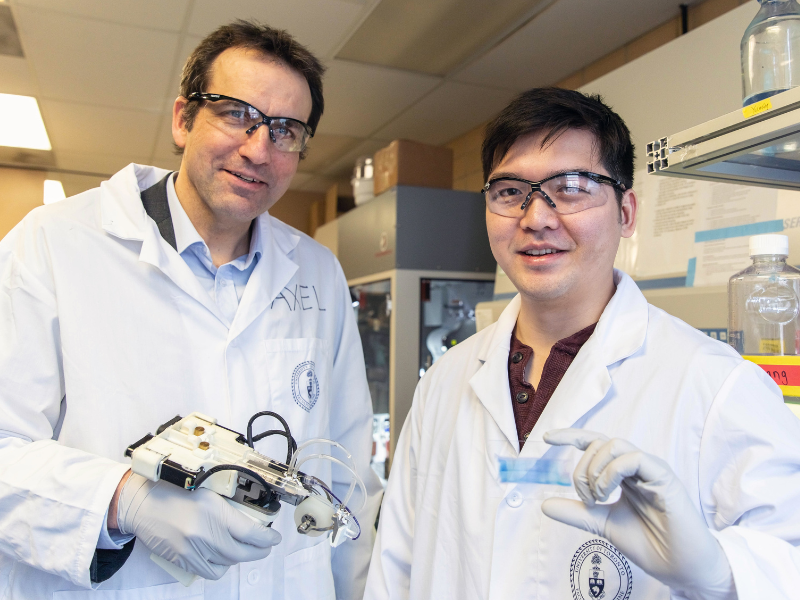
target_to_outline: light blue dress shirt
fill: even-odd
[[[218,267],[214,266],[207,244],[199,235],[178,199],[175,189],[174,175],[169,177],[167,185],[167,193],[169,208],[175,233],[176,247],[178,252],[224,315],[228,320],[228,326],[232,323],[249,279],[262,253],[262,242],[260,228],[255,221],[252,227],[249,253]]]

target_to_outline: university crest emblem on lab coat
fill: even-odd
[[[570,572],[570,580],[574,600],[629,600],[632,589],[632,572],[626,559],[616,548],[605,540],[595,539],[582,545],[573,557]]]
[[[318,380],[316,376],[314,361],[307,361],[298,365],[294,370],[292,378],[292,392],[294,400],[302,409],[309,413],[315,405],[320,395],[320,388]]]

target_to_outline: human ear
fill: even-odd
[[[622,237],[627,238],[631,237],[635,231],[636,219],[638,208],[638,200],[635,191],[631,189],[624,192],[620,205],[620,217],[621,233]]]
[[[185,108],[188,102],[183,96],[179,96],[174,102],[172,116],[172,132],[174,143],[181,149],[185,148],[187,135],[189,130],[186,121],[184,113]]]

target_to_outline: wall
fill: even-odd
[[[679,62],[663,59],[661,53],[647,61],[649,72],[637,66],[633,72],[622,68],[680,37],[706,36],[708,30],[703,26],[743,5],[723,39],[714,39],[703,46],[709,54],[697,57],[703,64],[702,71],[704,75],[711,71],[711,78],[704,87],[713,98],[702,114],[712,115],[705,118],[692,107],[683,109],[686,116],[694,121],[688,125],[654,135],[645,141],[685,128],[730,111],[730,101],[715,102],[723,95],[710,84],[719,79],[713,69],[706,68],[707,62],[724,68],[727,78],[732,67],[738,72],[739,41],[746,27],[758,10],[757,2],[745,0],[706,0],[688,7],[688,34],[681,36],[681,19],[679,15],[556,83],[557,87],[602,93],[614,108],[628,121],[628,107],[635,104],[640,112],[647,111],[654,123],[663,123],[656,114],[662,102],[675,106],[680,97],[674,95],[673,89],[662,84],[650,88],[642,86],[639,76],[645,74],[648,81],[661,81],[663,75],[668,74],[671,85],[679,84],[685,72],[689,76],[683,89],[699,83],[694,64],[695,56],[683,53]],[[480,158],[480,151],[485,123],[447,144],[454,151],[454,190],[478,191],[484,184]],[[613,79],[598,86],[593,83],[613,72]],[[651,96],[645,103],[640,93],[649,91]],[[644,147],[634,134],[634,140],[640,148]],[[732,96],[735,104],[738,99],[738,92]]]
[[[0,240],[32,209],[43,204],[43,188],[45,179],[53,179],[61,181],[64,187],[66,195],[70,196],[98,186],[102,178],[92,176],[13,168],[0,168]]]
[[[43,204],[43,183],[45,179],[55,179],[61,181],[68,197],[99,186],[103,178],[85,175],[0,167],[0,240],[32,209]],[[309,234],[309,211],[312,204],[325,198],[325,194],[289,190],[271,210],[270,214],[305,233]]]

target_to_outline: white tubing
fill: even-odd
[[[362,493],[362,504],[358,511],[363,509],[366,504],[367,495],[365,486],[363,482],[356,472],[355,468],[355,464],[350,453],[342,445],[335,441],[322,438],[315,438],[306,441],[301,444],[293,454],[292,458],[289,465],[289,473],[296,476],[301,465],[312,459],[324,459],[338,464],[350,472],[353,477],[347,493],[341,504],[346,507],[353,493],[357,483]],[[351,465],[349,465],[337,458],[330,455],[322,454],[313,454],[299,459],[299,455],[302,450],[314,444],[326,444],[337,447],[342,450]]]

